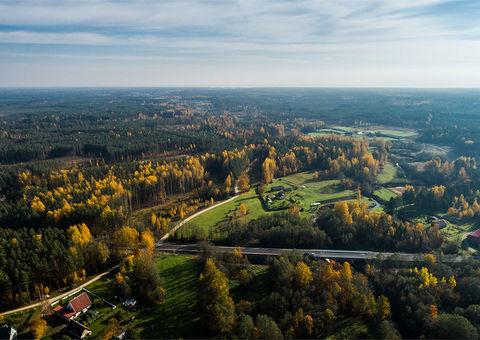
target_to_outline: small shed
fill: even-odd
[[[272,192],[284,190],[284,187],[282,186],[273,186],[270,191]]]

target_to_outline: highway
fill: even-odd
[[[318,249],[296,249],[274,248],[240,247],[242,254],[249,255],[277,256],[287,252],[296,251],[302,254],[308,253],[311,257],[330,259],[344,259],[357,260],[386,259],[394,255],[398,260],[407,261],[424,261],[424,254],[380,252],[368,251],[342,250]],[[160,252],[181,253],[198,253],[199,249],[196,245],[180,244],[169,244],[157,242],[155,246],[155,250]],[[437,262],[462,262],[471,258],[467,256],[451,255],[445,255],[436,257]],[[234,249],[238,249],[238,247],[216,246],[215,249],[220,252],[229,253],[233,253]]]

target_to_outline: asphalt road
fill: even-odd
[[[313,257],[328,259],[359,259],[363,260],[376,259],[385,259],[394,255],[397,259],[405,261],[424,261],[424,254],[400,253],[365,251],[343,250],[313,249],[295,249],[273,248],[240,247],[243,254],[248,255],[278,256],[286,252],[296,251],[302,254],[308,254]],[[160,252],[185,253],[196,253],[200,251],[196,245],[180,244],[161,244],[157,243],[155,249]],[[461,262],[471,258],[467,256],[449,255],[435,257],[438,262]],[[220,252],[233,253],[234,249],[238,249],[238,247],[217,246],[215,249]]]

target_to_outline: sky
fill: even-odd
[[[480,1],[410,0],[169,0],[0,0],[0,87],[105,86],[138,86],[277,87],[480,87]]]

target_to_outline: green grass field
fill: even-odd
[[[284,177],[276,180],[267,187],[267,195],[272,186],[277,186],[282,185],[285,187],[289,186],[297,188],[293,192],[294,194],[298,194],[300,202],[304,208],[304,212],[303,215],[308,217],[313,215],[319,207],[311,207],[310,204],[320,201],[354,195],[353,190],[344,190],[340,180],[318,180],[314,178],[314,172],[304,172]]]
[[[397,174],[397,169],[394,165],[390,163],[386,163],[382,170],[380,172],[377,177],[378,182],[382,184],[384,184],[392,181],[396,178]]]
[[[340,180],[316,180],[314,177],[314,172],[304,172],[277,179],[272,183],[266,186],[266,196],[272,197],[278,192],[271,192],[271,188],[275,186],[281,186],[294,189],[290,192],[286,193],[287,199],[293,196],[298,200],[300,204],[304,209],[304,216],[308,217],[314,214],[318,207],[310,207],[310,204],[318,201],[354,195],[353,190],[344,190],[341,185]],[[255,219],[264,214],[268,213],[272,213],[276,210],[267,211],[263,208],[262,204],[253,188],[248,192],[243,194],[235,200],[204,213],[191,220],[189,224],[203,228],[207,231],[218,226],[221,222],[226,221],[234,214],[238,212],[240,204],[244,204],[247,209],[247,215],[241,218],[248,220]],[[272,209],[274,210],[277,204],[279,208],[288,208],[289,201],[279,200],[273,203]]]
[[[392,198],[395,198],[399,196],[386,188],[381,188],[381,189],[374,191],[373,194],[379,197],[385,201],[389,201],[391,197]]]
[[[3,322],[0,322],[0,326],[7,325],[17,329],[18,334],[22,337],[27,338],[31,337],[30,330],[30,322],[36,317],[35,313],[39,312],[39,309],[32,308],[32,309],[10,314],[4,316]]]
[[[163,287],[166,291],[166,299],[162,305],[153,307],[138,305],[138,310],[132,313],[136,318],[129,326],[138,330],[142,338],[188,338],[202,336],[197,309],[197,287],[200,268],[196,260],[191,256],[184,255],[178,256],[173,255],[157,258],[156,263],[163,282]],[[108,299],[115,295],[110,283],[113,278],[113,274],[88,286],[88,290],[100,296]],[[113,317],[119,308],[123,308],[118,304],[116,309],[101,310],[101,315],[89,325],[94,335],[99,333],[107,324],[109,318]]]
[[[140,332],[142,338],[187,338],[207,336],[203,334],[198,315],[197,306],[198,277],[200,272],[200,268],[197,262],[192,256],[183,255],[181,256],[165,256],[157,260],[157,266],[164,283],[163,287],[166,289],[166,300],[162,305],[148,313],[143,313],[137,316],[136,321],[136,326]]]
[[[211,228],[215,228],[221,221],[226,221],[234,214],[238,212],[241,204],[244,204],[247,209],[247,215],[241,218],[247,220],[256,219],[261,215],[267,213],[263,208],[261,202],[258,198],[253,188],[232,201],[210,210],[192,219],[189,223],[204,229],[208,232]]]
[[[333,129],[349,132],[360,131],[364,133],[378,133],[382,134],[389,135],[400,138],[412,138],[418,136],[418,133],[414,130],[409,129],[392,127],[382,126],[358,127],[334,126]]]

